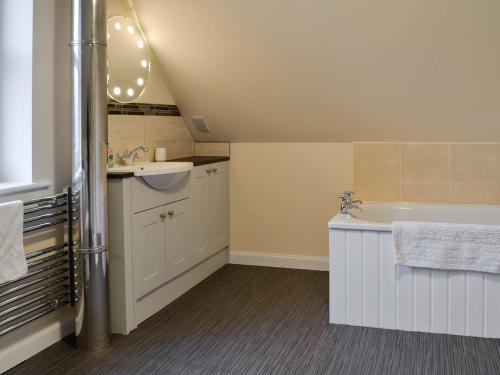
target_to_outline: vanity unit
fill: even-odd
[[[184,163],[194,163],[187,168],[177,167],[175,172],[164,172],[163,177],[152,172],[155,168],[161,172],[162,166],[154,165],[143,167],[115,169],[112,174],[108,174],[110,246],[110,295],[111,325],[113,333],[127,334],[143,321],[164,307],[222,266],[228,262],[229,227],[228,220],[229,197],[228,186],[228,157],[194,157],[183,159]],[[165,166],[175,168],[166,162]]]

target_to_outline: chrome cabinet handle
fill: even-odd
[[[162,220],[166,218],[166,214],[165,213],[161,213],[160,216],[160,217]]]
[[[170,218],[175,214],[174,210],[169,210],[168,213],[167,213]]]
[[[216,173],[217,172],[217,168],[213,168],[212,171],[212,172]]]

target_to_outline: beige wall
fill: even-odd
[[[500,204],[500,144],[425,144],[403,143],[356,143],[354,147],[354,188],[360,198],[368,200],[435,202]]]
[[[181,116],[153,116],[131,115],[108,115],[108,138],[110,147],[112,148],[115,156],[127,149],[130,150],[140,145],[146,145],[150,148],[148,152],[139,152],[137,161],[154,161],[154,149],[157,147],[167,147],[167,158],[172,159],[191,156],[194,154],[194,143],[190,133],[186,126]]]
[[[343,142],[366,141],[461,142],[500,142],[500,117],[499,104],[500,28],[500,0],[469,1],[441,0],[398,1],[394,0],[326,0],[285,2],[281,0],[232,1],[224,0],[132,0],[147,36],[160,62],[175,100],[186,116],[203,115],[212,128],[209,133],[192,132],[197,141],[268,142]]]
[[[329,143],[231,143],[230,179],[230,246],[232,251],[251,251],[295,255],[328,256],[328,236],[327,223],[338,211],[338,193],[352,188],[352,144]]]
[[[340,192],[354,188],[359,198],[368,200],[500,204],[500,144],[350,143],[231,143],[230,182],[230,245],[232,251],[240,251],[309,256],[327,256],[328,243],[327,221],[338,212],[338,196]]]

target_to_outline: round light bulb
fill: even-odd
[[[118,22],[117,21],[114,25],[115,29],[117,30],[121,30],[121,24]]]
[[[134,95],[134,90],[131,88],[130,87],[127,91],[127,95],[131,97]]]
[[[128,26],[127,31],[129,32],[127,33],[133,34],[134,32],[134,27],[132,26]]]
[[[148,62],[146,60],[142,60],[141,63],[141,65],[143,68],[147,68],[148,66]]]
[[[137,42],[138,47],[142,49],[144,46],[144,42],[141,40]]]
[[[143,78],[138,78],[137,81],[137,83],[139,86],[143,86],[144,84],[144,82]]]
[[[121,90],[120,87],[114,87],[113,92],[115,95],[119,95],[121,94]]]

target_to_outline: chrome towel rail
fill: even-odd
[[[63,230],[56,235],[62,238],[62,242],[30,252],[26,256],[29,271],[24,275],[7,283],[0,284],[0,336],[4,335],[68,304],[72,304],[74,296],[74,264],[72,247],[72,227],[74,219],[74,199],[71,193],[71,189],[67,188],[61,193],[50,196],[24,201],[24,225],[23,232],[32,236],[43,233],[42,229],[47,230],[52,227],[59,226]]]

